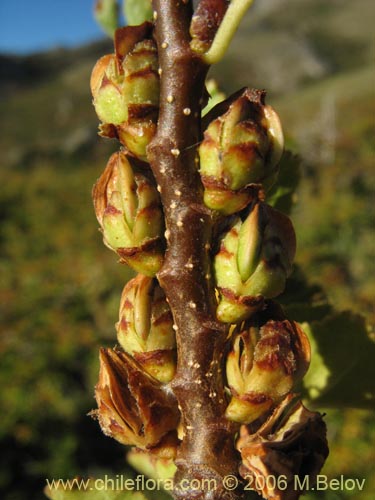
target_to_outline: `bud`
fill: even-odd
[[[242,477],[249,482],[256,491],[266,499],[279,500],[297,500],[302,492],[298,485],[312,488],[329,452],[326,437],[326,426],[320,414],[316,412],[312,412],[305,408],[301,401],[295,399],[295,395],[288,395],[260,428],[253,435],[247,426],[241,426],[240,437],[237,443],[237,449],[241,452],[242,462],[239,471]],[[283,481],[268,481],[268,477],[283,478]],[[309,481],[305,480],[308,475]]]
[[[177,468],[174,462],[176,458],[179,444],[179,440],[174,432],[171,432],[163,438],[161,442],[156,446],[147,450],[143,450],[138,448],[132,448],[127,455],[127,462],[137,471],[146,476],[156,480],[167,481],[173,481],[172,480]]]
[[[226,112],[211,122],[204,134],[204,139],[199,148],[201,178],[205,188],[204,199],[206,205],[225,214],[231,214],[239,211],[249,204],[260,189],[266,191],[272,186],[276,179],[278,171],[278,164],[282,154],[284,142],[280,121],[275,111],[264,103],[265,91],[245,89],[243,93],[230,104]]]
[[[146,372],[163,383],[169,382],[174,377],[176,366],[176,343],[172,315],[163,291],[156,280],[140,274],[128,282],[123,291],[121,299],[119,321],[117,325],[117,338],[122,348],[136,359]]]
[[[115,36],[115,54],[107,55],[99,59],[93,70],[91,78],[91,88],[95,109],[102,124],[100,128],[100,135],[108,137],[117,137],[131,154],[142,160],[147,160],[146,148],[155,133],[159,101],[159,83],[157,50],[156,45],[152,38],[151,24],[146,22],[139,26],[128,26],[117,30]]]
[[[310,345],[307,337],[301,328],[297,323],[287,320],[279,321],[269,320],[260,328],[253,324],[236,336],[233,347],[227,358],[227,381],[233,397],[226,411],[226,416],[229,420],[249,424],[266,413],[286,395],[290,392],[294,385],[302,379],[308,368],[310,360]]]
[[[100,120],[104,123],[118,124],[126,120],[128,115],[124,97],[122,93],[121,84],[121,76],[119,72],[116,56],[113,54],[101,57],[96,64],[93,70],[90,83],[93,96],[93,103],[97,114]]]
[[[97,417],[103,432],[125,445],[134,445],[142,448],[154,446],[169,432],[177,428],[179,420],[179,414],[176,401],[171,396],[164,392],[160,383],[143,371],[142,367],[126,353],[102,348],[100,352],[100,366],[99,381],[95,389],[95,395],[99,410],[92,412],[93,416]]]
[[[163,217],[158,193],[151,181],[144,175],[132,167],[124,152],[117,152],[112,155],[106,168],[94,187],[93,192],[93,198],[96,215],[103,232],[105,244],[119,255],[123,261],[137,271],[149,276],[154,276],[161,266],[163,257],[162,252],[161,237],[163,230]]]
[[[295,234],[290,218],[259,201],[252,208],[249,214],[243,222],[239,217],[235,219],[231,228],[221,241],[220,249],[214,260],[214,266],[219,295],[219,304],[217,310],[217,317],[221,322],[237,323],[247,318],[256,311],[262,308],[264,299],[276,297],[284,290],[286,279],[291,271],[296,248]]]

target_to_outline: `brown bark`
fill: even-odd
[[[213,223],[212,215],[203,203],[203,192],[196,161],[196,146],[201,138],[200,124],[201,106],[207,69],[200,58],[190,50],[189,28],[192,12],[191,2],[171,0],[154,0],[154,9],[157,14],[156,31],[161,74],[160,110],[157,132],[148,149],[148,157],[160,191],[165,216],[167,247],[164,264],[157,277],[165,292],[173,313],[178,347],[178,364],[176,376],[172,382],[171,387],[179,403],[185,435],[176,462],[177,467],[175,497],[180,499],[238,499],[242,495],[238,492],[226,491],[222,486],[223,477],[229,474],[237,475],[239,458],[234,449],[234,427],[223,417],[226,406],[222,372],[222,360],[227,332],[226,327],[216,320],[214,288],[210,275],[209,247]],[[214,480],[206,490],[193,488],[181,490],[182,480],[203,479]]]

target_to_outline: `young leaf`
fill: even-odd
[[[118,7],[117,0],[97,0],[94,9],[94,15],[96,20],[103,30],[113,39],[114,33],[118,26]]]
[[[207,91],[209,95],[209,99],[207,104],[202,111],[202,116],[206,115],[211,109],[221,102],[225,100],[226,96],[224,92],[220,89],[217,82],[213,79],[206,80],[206,85]]]
[[[146,21],[152,20],[152,5],[151,0],[124,0],[123,9],[126,20],[128,25],[138,25]]]

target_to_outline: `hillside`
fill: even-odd
[[[373,64],[374,42],[372,35],[372,18],[375,8],[371,0],[358,0],[354,3],[347,0],[333,0],[328,3],[324,0],[270,0],[256,3],[256,8],[250,10],[229,50],[225,60],[211,72],[228,94],[245,85],[267,89],[270,99],[281,97],[292,109],[297,107],[296,93],[347,72],[355,72]],[[91,106],[88,86],[89,76],[94,63],[100,55],[111,51],[111,44],[108,40],[73,50],[57,49],[50,52],[23,57],[0,55],[1,124],[0,147],[4,153],[3,162],[13,164],[35,153],[70,153],[81,146],[94,147],[97,142],[93,133],[97,123]],[[357,90],[352,88],[351,92],[353,99]]]
[[[256,87],[266,88],[272,96],[281,94],[285,96],[333,75],[365,66],[373,63],[374,44],[372,20],[375,8],[372,0],[359,0],[352,2],[345,0],[274,0],[265,2],[259,1],[256,5],[257,9],[249,11],[234,42],[230,48],[226,59],[217,70],[223,72],[226,85],[231,92],[246,81]]]

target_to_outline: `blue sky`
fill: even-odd
[[[0,52],[12,52],[24,54],[47,49],[58,46],[75,46],[105,36],[97,25],[92,15],[94,0],[0,0]]]

